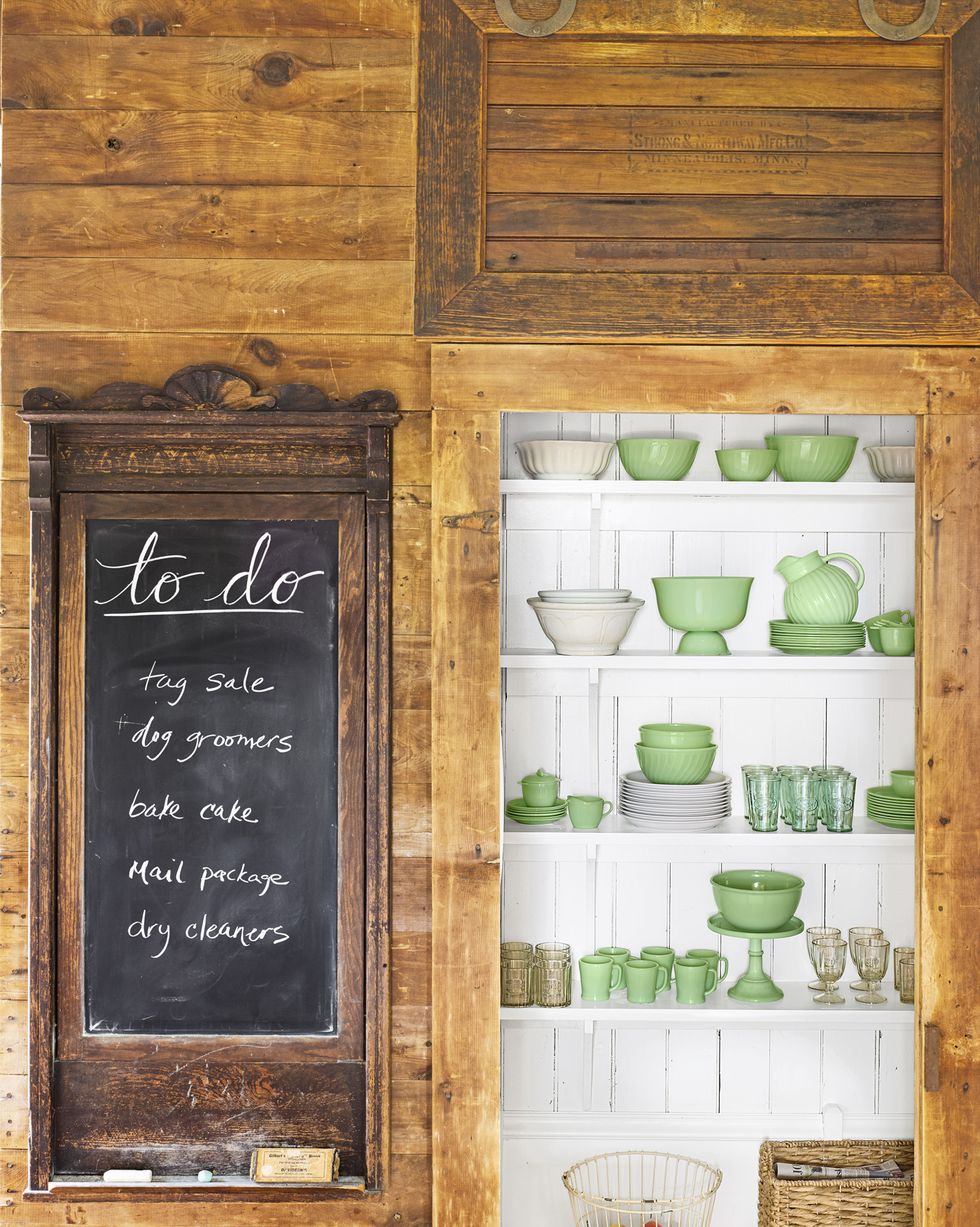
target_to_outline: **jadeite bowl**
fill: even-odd
[[[915,637],[915,629],[913,625],[885,625],[878,628],[879,637],[881,642],[881,650],[884,655],[893,656],[909,656],[914,653]]]
[[[679,480],[685,476],[693,464],[699,445],[699,440],[663,438],[628,438],[618,440],[617,446],[623,466],[631,477],[637,480]]]
[[[783,871],[738,869],[720,872],[710,879],[717,908],[731,926],[752,933],[767,933],[781,930],[793,916],[801,898],[804,882],[797,876]]]
[[[856,436],[783,435],[766,436],[766,445],[777,451],[776,470],[782,480],[790,481],[832,482],[840,479],[848,469],[853,459],[858,441]]]
[[[760,482],[766,480],[772,472],[778,455],[774,449],[737,448],[716,450],[715,454],[720,471],[728,481],[738,481]]]
[[[910,798],[915,796],[915,770],[895,770],[890,773],[892,790],[899,796]]]
[[[678,723],[648,723],[640,726],[639,732],[641,745],[653,748],[674,748],[693,749],[706,748],[711,744],[712,728],[706,725]]]
[[[896,626],[905,624],[914,625],[914,619],[910,612],[896,609],[868,619],[865,624],[870,645],[875,652],[881,653],[883,649],[881,644],[880,631],[882,627],[892,625]]]
[[[635,747],[641,771],[652,784],[692,785],[701,784],[710,772],[717,752],[717,745],[710,745],[698,748],[658,748],[636,743]]]
[[[661,618],[669,627],[686,632],[678,647],[678,654],[707,655],[728,655],[729,651],[724,639],[718,632],[736,627],[745,617],[753,577],[711,576],[692,577],[656,577],[652,579]]]

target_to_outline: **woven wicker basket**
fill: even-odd
[[[759,1170],[759,1227],[913,1227],[913,1182],[858,1180],[836,1181],[775,1180],[774,1168],[775,1161],[813,1163],[828,1162],[838,1166],[858,1166],[893,1158],[905,1169],[913,1165],[913,1143],[908,1140],[884,1141],[847,1140],[843,1141],[812,1141],[764,1142],[760,1147]]]

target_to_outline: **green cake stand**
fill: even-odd
[[[796,936],[803,931],[804,925],[800,918],[794,916],[782,927],[774,932],[756,933],[732,927],[720,912],[708,919],[708,926],[713,932],[729,937],[746,939],[748,943],[748,969],[729,989],[727,994],[733,999],[754,1004],[779,1001],[784,997],[784,993],[765,972],[763,966],[763,942]]]

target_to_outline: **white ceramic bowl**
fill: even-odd
[[[532,478],[550,480],[592,480],[598,478],[607,467],[615,450],[615,443],[578,440],[530,440],[516,444],[523,467]]]
[[[881,481],[894,482],[913,482],[915,477],[915,446],[908,446],[891,445],[866,447],[863,449],[867,455],[872,470]]]
[[[551,604],[588,604],[618,602],[629,600],[632,594],[629,589],[563,589],[559,590],[539,590],[537,595],[541,600]]]
[[[640,599],[608,603],[604,606],[593,603],[583,606],[546,602],[536,598],[529,598],[528,603],[534,610],[544,633],[553,644],[558,655],[579,656],[602,656],[615,654],[629,630],[636,612],[646,603]]]

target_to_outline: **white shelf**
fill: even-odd
[[[738,496],[743,499],[778,499],[790,494],[800,498],[821,497],[839,499],[898,499],[914,504],[915,483],[846,481],[830,482],[785,482],[778,480],[759,482],[743,482],[682,480],[676,481],[644,481],[626,478],[588,481],[529,479],[501,479],[500,486],[502,494],[627,496],[632,497],[669,496],[673,498],[694,497],[698,498]]]
[[[672,992],[662,993],[652,1005],[635,1005],[628,1002],[624,991],[616,992],[608,1002],[582,1002],[575,984],[571,1006],[564,1008],[525,1007],[502,1007],[500,1013],[502,1023],[555,1027],[568,1024],[588,1024],[614,1027],[647,1026],[715,1028],[721,1026],[758,1029],[863,1030],[870,1028],[892,1030],[913,1028],[914,1007],[900,1002],[889,981],[883,987],[882,994],[888,999],[886,1004],[875,1006],[858,1003],[844,980],[841,993],[848,999],[844,1005],[815,1005],[812,994],[804,983],[779,983],[785,995],[780,1002],[753,1004],[733,1000],[726,992],[732,978],[739,976],[744,968],[738,957],[732,957],[731,977],[701,1006],[680,1005],[674,999]],[[854,979],[854,969],[848,964],[847,977]]]
[[[913,484],[865,482],[814,483],[691,481],[679,482],[616,480],[590,482],[518,480],[508,479],[501,481],[508,529],[556,528],[644,531],[694,531],[767,532],[777,522],[782,532],[910,533],[914,532],[914,488]]]
[[[706,656],[680,655],[668,652],[654,653],[628,649],[609,656],[577,656],[557,654],[553,648],[520,648],[506,649],[501,656],[501,667],[509,669],[573,669],[630,670],[645,669],[699,673],[714,671],[727,673],[748,671],[825,672],[830,668],[844,668],[855,671],[887,673],[912,676],[914,672],[914,657],[891,657],[865,650],[845,656],[793,656],[770,650],[755,652],[735,652],[727,656]]]
[[[792,850],[793,858],[818,852],[820,859],[833,859],[852,850],[870,848],[912,859],[915,832],[886,828],[865,817],[855,817],[853,832],[837,834],[822,829],[811,833],[796,833],[783,825],[774,833],[753,832],[743,817],[733,816],[713,831],[689,834],[682,832],[649,832],[632,827],[619,813],[612,813],[594,830],[573,829],[567,817],[547,826],[528,827],[505,817],[503,825],[504,848],[525,849],[548,848],[569,851],[579,850],[587,859],[595,856],[597,850],[662,849],[686,848],[695,845],[707,860],[724,857],[725,848],[736,849],[739,856],[757,852],[766,860],[770,851]]]

